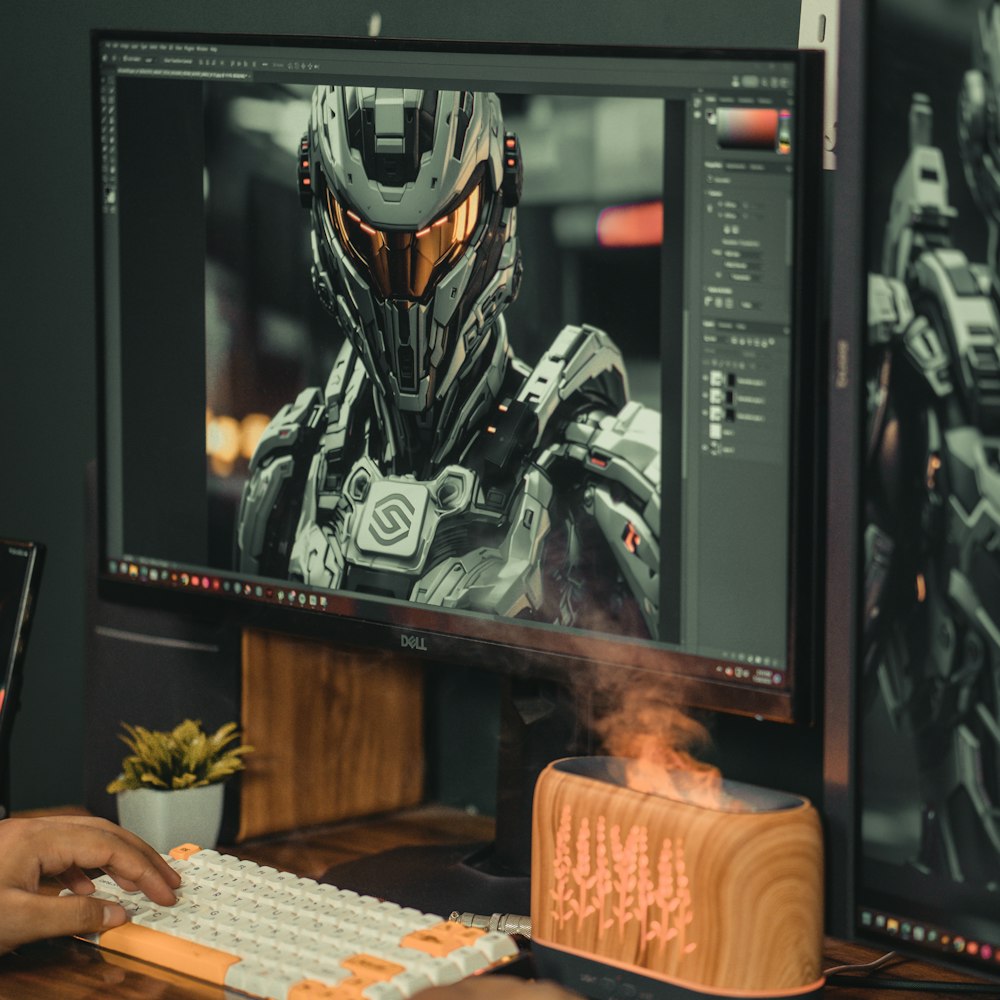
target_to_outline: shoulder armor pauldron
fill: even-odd
[[[306,449],[311,451],[323,413],[323,398],[319,389],[314,387],[302,391],[293,403],[284,405],[268,424],[255,450],[250,463],[250,475],[267,466],[278,456]]]
[[[904,336],[907,355],[927,377],[938,396],[957,391],[967,407],[967,418],[986,433],[997,433],[1000,429],[1000,328],[994,301],[979,272],[970,265],[963,252],[952,249],[934,249],[921,255],[914,266],[915,299],[930,299],[938,308],[922,322],[919,315]]]
[[[535,412],[537,422],[534,445],[540,443],[553,418],[564,404],[573,402],[574,397],[586,393],[596,404],[611,412],[620,410],[628,398],[628,381],[621,352],[608,335],[594,326],[569,326],[563,328],[551,347],[531,372],[518,393],[517,400]]]

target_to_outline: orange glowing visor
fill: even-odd
[[[399,230],[382,230],[368,224],[355,212],[341,205],[328,187],[326,193],[326,206],[330,221],[341,243],[355,261],[363,265],[376,292],[384,299],[400,299],[419,300],[434,286],[466,249],[476,228],[480,213],[482,184],[480,183],[452,210],[419,231]]]

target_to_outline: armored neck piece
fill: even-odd
[[[442,398],[435,400],[429,410],[410,412],[398,408],[392,395],[382,390],[376,373],[368,372],[373,396],[375,425],[371,430],[370,454],[379,460],[385,471],[400,475],[412,474],[420,478],[429,478],[449,462],[456,460],[467,445],[472,431],[494,407],[510,377],[522,378],[514,370],[514,358],[510,348],[503,317],[498,317],[485,343],[493,349],[484,352],[466,376],[450,384]]]

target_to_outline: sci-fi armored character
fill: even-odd
[[[911,860],[916,870],[995,888],[1000,884],[1000,319],[1000,124],[997,101],[1000,78],[1000,7],[993,3],[981,17],[977,68],[966,73],[958,111],[960,148],[967,182],[989,228],[989,260],[973,264],[952,242],[948,224],[953,217],[944,158],[932,139],[932,112],[928,98],[915,93],[910,114],[910,153],[895,187],[883,250],[882,273],[870,278],[867,474],[865,681],[869,695],[880,694],[894,724],[912,737],[922,816],[919,855]]]
[[[440,607],[656,637],[659,601],[660,416],[631,401],[621,353],[605,332],[585,325],[564,327],[533,369],[512,354],[503,313],[516,296],[522,268],[516,226],[523,171],[517,137],[504,129],[499,100],[495,94],[322,86],[314,91],[310,124],[299,151],[299,192],[311,218],[314,288],[346,336],[325,388],[308,388],[273,417],[253,457],[237,524],[241,571],[304,582],[310,586],[388,596]]]

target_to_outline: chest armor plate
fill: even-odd
[[[460,466],[448,466],[433,480],[422,481],[410,476],[383,475],[370,459],[364,456],[353,465],[339,489],[327,492],[316,482],[324,463],[318,458],[310,474],[310,484],[290,562],[290,571],[309,585],[331,589],[380,594],[427,604],[512,616],[540,599],[540,552],[549,524],[545,499],[531,489],[531,473],[504,494],[484,489],[475,472]]]

